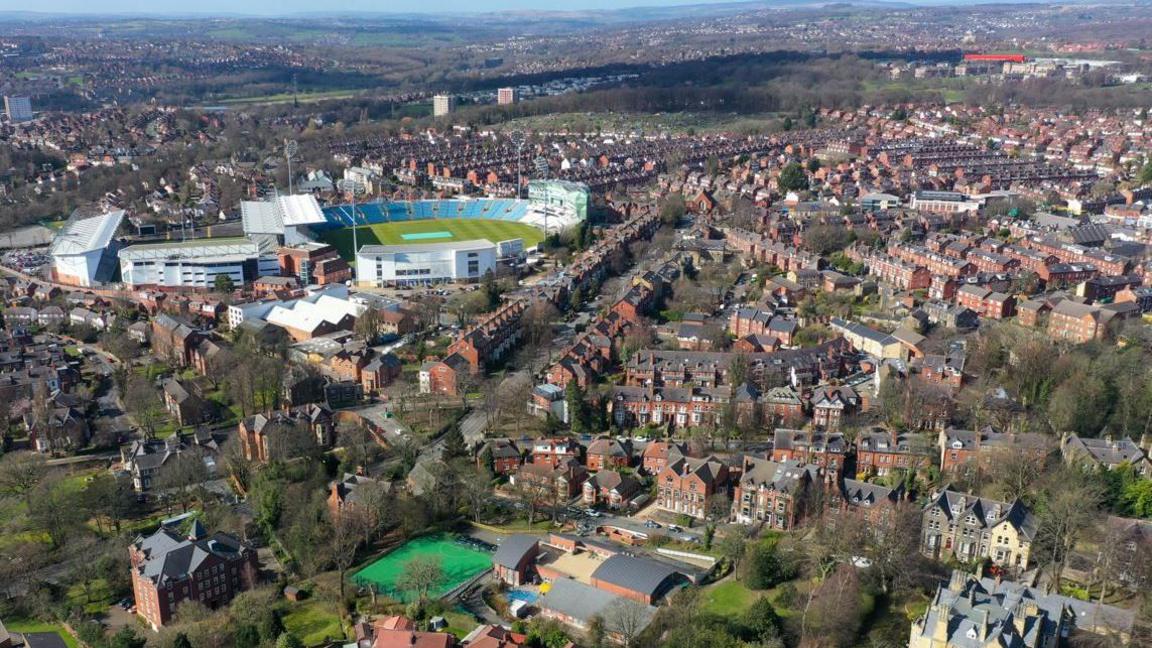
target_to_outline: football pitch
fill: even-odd
[[[357,245],[392,245],[438,243],[485,239],[494,243],[511,239],[523,239],[525,249],[535,246],[543,240],[544,235],[541,230],[526,224],[505,221],[476,219],[434,219],[357,226]],[[321,238],[336,248],[344,259],[354,262],[353,237],[352,228],[342,228],[325,232]]]

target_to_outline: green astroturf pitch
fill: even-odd
[[[399,599],[405,598],[404,593],[396,591],[395,587],[404,570],[405,565],[414,558],[431,556],[439,559],[445,578],[438,591],[430,593],[434,596],[443,595],[492,566],[490,554],[456,543],[450,536],[439,535],[413,539],[353,574],[352,581],[361,585],[374,585],[380,593]]]

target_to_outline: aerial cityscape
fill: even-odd
[[[787,0],[744,2],[498,0],[490,5],[217,3],[175,7],[116,0],[36,6],[0,3],[0,648],[1152,648],[1152,7],[1146,0],[980,3]]]

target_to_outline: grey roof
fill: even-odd
[[[209,537],[201,537],[195,540],[184,537],[171,527],[163,527],[150,536],[137,538],[134,545],[144,556],[144,560],[138,568],[143,576],[158,584],[186,579],[193,573],[212,555],[225,560],[230,560],[234,558],[246,548],[239,540],[228,534],[219,532]]]
[[[593,616],[599,616],[607,621],[612,616],[611,609],[623,602],[622,598],[607,592],[571,579],[563,578],[554,581],[550,590],[539,597],[538,604],[542,610],[548,610],[584,623]],[[644,627],[650,621],[656,610],[650,606],[645,606]]]
[[[50,250],[52,255],[77,255],[107,248],[120,225],[125,215],[124,209],[93,217],[72,220],[58,233],[53,242]]]
[[[528,553],[538,549],[539,537],[522,534],[516,534],[508,537],[501,543],[493,556],[493,563],[508,568],[515,569]]]
[[[668,566],[648,559],[618,554],[608,559],[593,572],[592,579],[608,583],[653,597],[659,596],[671,584],[670,581],[679,573]]]

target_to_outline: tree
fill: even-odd
[[[356,320],[354,327],[355,333],[366,340],[371,344],[375,343],[380,335],[382,322],[378,311],[374,308],[368,307]]]
[[[158,427],[166,414],[163,403],[152,383],[145,376],[133,375],[128,380],[127,387],[123,395],[123,401],[128,413],[137,425],[139,425],[146,438],[153,438]]]
[[[570,380],[565,388],[565,398],[568,412],[569,422],[572,432],[576,434],[583,434],[591,432],[588,408],[583,389],[578,385],[576,380]]]
[[[366,522],[359,510],[359,503],[353,506],[347,507],[337,515],[329,517],[332,559],[337,569],[339,577],[339,593],[341,602],[345,599],[345,576],[347,569],[356,561],[356,552],[364,535],[364,526]]]
[[[81,527],[84,516],[84,508],[80,502],[80,494],[69,488],[60,475],[53,475],[40,482],[30,494],[28,505],[30,520],[35,528],[46,533],[53,548],[58,550]]]
[[[124,626],[116,633],[111,637],[108,644],[110,648],[146,648],[148,642],[143,638],[139,637],[130,626]]]
[[[682,219],[687,212],[687,208],[684,198],[681,194],[669,194],[661,200],[659,212],[661,220],[664,224],[674,226]]]
[[[218,273],[214,279],[214,288],[216,292],[224,294],[229,294],[233,292],[235,288],[234,282],[230,275],[223,273]]]
[[[459,425],[454,423],[449,428],[443,438],[443,453],[442,458],[446,461],[460,457],[469,456],[468,448]]]
[[[769,589],[791,578],[792,570],[781,557],[775,547],[765,542],[761,542],[752,544],[743,563],[745,571],[744,582],[752,590],[764,590]]]
[[[445,576],[440,559],[432,556],[419,556],[410,560],[405,564],[399,577],[396,582],[397,588],[405,592],[416,594],[418,601],[423,602],[428,599],[429,593],[441,586],[444,582]]]
[[[750,641],[756,641],[763,642],[780,636],[781,620],[766,596],[761,596],[744,613],[741,623],[746,630],[748,635],[746,638]]]
[[[622,644],[626,648],[630,648],[647,620],[648,614],[647,608],[638,602],[631,599],[621,599],[607,614],[605,619],[606,627],[619,636]]]
[[[793,162],[784,166],[777,181],[778,186],[781,192],[802,191],[808,189],[808,179],[803,168],[800,164]]]
[[[1058,592],[1065,565],[1077,543],[1089,528],[1098,522],[1099,508],[1104,500],[1104,492],[1099,483],[1073,466],[1062,465],[1047,475],[1037,498],[1036,509],[1036,530],[1031,555],[1042,568],[1049,567],[1054,589]]]
[[[589,618],[586,632],[589,644],[589,648],[604,648],[606,644],[607,634],[604,618],[601,615],[597,614]]]
[[[197,488],[211,477],[207,467],[204,462],[202,453],[197,449],[186,449],[168,461],[157,477],[154,485],[157,490],[169,492],[180,504],[183,512],[187,512],[191,503],[195,500]]]
[[[748,526],[740,525],[731,527],[721,539],[718,548],[721,555],[728,560],[735,578],[739,581],[741,570],[742,562],[747,552],[748,540],[751,530]]]
[[[294,635],[288,632],[283,632],[277,639],[275,644],[276,648],[304,648],[304,644]]]
[[[8,453],[0,456],[0,495],[25,498],[26,502],[28,494],[44,479],[48,472],[48,468],[44,456],[38,453],[25,451]]]
[[[173,641],[172,648],[193,648],[192,644],[188,637],[185,633],[181,632],[177,633]],[[217,275],[221,277],[226,275]]]

